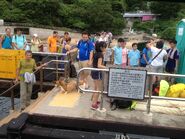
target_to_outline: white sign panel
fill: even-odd
[[[179,36],[182,36],[183,34],[184,28],[179,28],[178,33]]]
[[[125,98],[130,99],[143,100],[144,98],[145,86],[147,74],[147,71],[143,70],[126,69],[122,69],[110,68],[109,75],[109,83],[108,92],[108,96],[113,97]]]

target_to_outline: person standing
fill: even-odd
[[[106,42],[97,42],[95,46],[95,53],[93,57],[93,68],[99,68],[101,69],[104,68],[102,69],[106,68],[103,64],[103,54],[106,50],[106,46],[107,46]],[[101,90],[102,80],[102,72],[100,71],[91,71],[91,75],[93,80],[94,80],[94,90],[99,91]],[[98,107],[98,103],[99,93],[95,92],[94,92],[92,96],[92,102],[91,109],[95,110],[98,109],[99,105]]]
[[[79,56],[79,67],[81,68],[90,67],[92,64],[93,54],[94,48],[93,44],[89,39],[89,33],[85,32],[82,32],[82,38],[78,43],[77,48],[75,48],[67,52],[67,54],[74,52],[77,52],[78,50]],[[82,80],[84,84],[84,88],[88,88],[89,87],[87,81],[87,79],[90,73],[88,72],[90,71],[85,71],[81,73],[81,80]]]
[[[118,41],[118,45],[113,48],[113,60],[114,58],[113,62],[114,60],[114,65],[117,65],[123,68],[125,68],[127,64],[127,60],[128,50],[125,46],[126,46],[126,43],[124,39],[123,38],[119,38]]]
[[[58,49],[57,51],[57,44],[58,36],[58,32],[57,31],[53,31],[53,35],[48,37],[48,48],[50,53],[57,53]]]
[[[35,77],[33,73],[33,70],[41,68],[43,66],[45,66],[45,64],[38,67],[37,68],[35,60],[32,57],[32,52],[29,50],[25,52],[25,59],[20,60],[20,61],[17,68],[16,74],[16,78],[15,82],[17,83],[20,79],[20,99],[21,107],[21,111],[25,109],[26,107],[30,105],[33,84],[35,80]]]
[[[38,52],[42,49],[41,46],[42,48],[41,41],[40,39],[39,39],[37,34],[33,34],[33,38],[31,40],[31,51],[34,52]]]
[[[152,57],[151,64],[151,68],[152,72],[158,73],[162,73],[165,71],[163,70],[164,64],[164,60],[167,60],[167,54],[166,50],[163,49],[164,42],[160,40],[161,41],[159,41],[156,43],[156,47],[152,46],[151,47]],[[158,76],[155,77],[154,75],[153,81],[154,83],[160,81],[160,77]]]
[[[132,67],[139,67],[140,61],[140,52],[137,48],[137,43],[133,43],[132,45],[132,49],[133,50],[129,51],[128,56],[128,65]]]
[[[71,40],[70,34],[69,36],[69,32],[64,32],[64,36],[61,36],[59,40],[58,54],[59,52],[60,54],[62,52],[63,46],[64,48],[67,43],[67,41],[70,37]]]
[[[1,50],[1,48],[6,49],[13,49],[12,44],[11,30],[10,28],[6,28],[5,30],[6,34],[5,35],[1,37],[0,48]]]
[[[169,40],[170,47],[171,48],[167,50],[168,56],[168,58],[167,63],[165,68],[166,72],[174,74],[175,73],[177,73],[178,69],[179,56],[179,52],[176,47],[177,41],[175,40],[171,40],[170,42]]]
[[[140,62],[140,66],[143,67],[147,67],[145,66],[150,64],[151,56],[152,56],[151,51],[151,47],[150,49],[151,45],[151,41],[147,41],[146,46],[143,50],[142,53],[142,57]]]
[[[62,48],[61,53],[63,54],[67,54],[67,52],[71,50],[71,44],[70,46],[71,41],[71,37],[67,38],[66,37],[65,44]],[[61,58],[61,60],[69,60],[67,55],[62,55]],[[61,62],[61,67],[63,70],[65,66],[64,65],[66,64],[62,63]]]
[[[111,64],[111,62],[112,50],[109,44],[107,49],[106,47],[106,50],[104,56],[104,64],[106,67],[107,64]]]
[[[21,33],[23,32],[19,29],[17,29],[16,35],[13,36],[12,40],[14,49],[19,50],[25,50],[26,48],[26,44],[27,44],[26,40],[26,36]]]
[[[71,38],[69,34],[69,32],[64,32],[64,36],[61,40],[61,45],[64,46],[68,43],[65,41],[69,39],[70,38]]]

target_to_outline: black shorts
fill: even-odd
[[[146,67],[147,64],[140,63],[141,68],[142,67]]]
[[[175,72],[175,68],[171,67],[173,68],[167,68],[166,66],[165,71],[169,73],[174,73]]]
[[[92,79],[97,80],[102,80],[102,72],[100,71],[91,71],[91,75]]]

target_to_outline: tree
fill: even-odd
[[[126,10],[129,11],[143,11],[148,10],[148,6],[146,1],[140,0],[126,0],[125,2],[127,6]]]
[[[167,2],[152,2],[150,6],[152,12],[156,14],[160,14],[160,17],[163,19],[168,19],[168,20],[172,18],[176,18],[178,13],[179,12],[181,8],[181,4],[177,3]]]
[[[107,31],[112,31],[116,33],[120,33],[124,27],[124,20],[121,13],[125,10],[125,6],[124,2],[125,0],[72,0],[3,0],[0,1],[1,9],[0,17],[4,19],[5,21],[23,23],[30,23],[36,25],[42,25],[57,26],[61,27],[61,26],[79,30],[87,30],[91,32],[95,32],[104,30]]]
[[[89,26],[88,30],[90,30],[92,32],[103,31],[101,30],[108,31],[112,31],[114,33],[119,34],[121,33],[123,28],[125,27],[124,20],[120,11],[114,12],[112,9],[112,7],[111,2],[104,0],[98,1],[100,0],[93,0],[93,5],[89,5],[88,17],[87,20],[89,24]]]
[[[0,5],[0,12],[1,10],[0,14],[0,18],[4,18],[3,19],[5,18],[7,13],[9,12],[9,8],[8,3],[6,0],[1,0],[0,3],[1,7]]]

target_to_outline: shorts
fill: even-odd
[[[141,68],[142,67],[146,67],[148,65],[146,64],[140,63]]]
[[[88,60],[84,61],[79,61],[79,68],[81,69],[82,68],[86,68],[90,66],[87,64],[88,62]],[[90,74],[90,72],[91,71],[87,70],[82,71],[86,74]]]
[[[171,67],[173,68],[167,68],[166,66],[165,71],[168,73],[173,73],[171,74],[175,73],[175,68]]]
[[[57,51],[57,47],[49,47],[49,52],[52,53],[56,53]]]
[[[164,72],[163,67],[164,66],[151,66],[151,68],[152,72],[159,73],[163,73]]]
[[[126,68],[127,64],[126,63],[122,63],[122,68]]]
[[[102,72],[100,71],[91,71],[91,75],[92,79],[97,80],[102,80]]]

